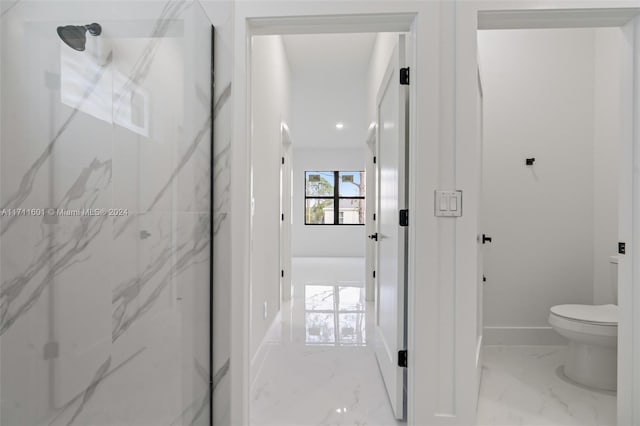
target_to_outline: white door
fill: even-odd
[[[379,186],[377,231],[378,265],[376,280],[377,293],[376,302],[375,335],[375,353],[395,416],[399,419],[405,418],[405,370],[398,365],[399,351],[406,349],[405,323],[406,251],[406,227],[401,227],[399,222],[400,210],[405,209],[407,204],[406,151],[407,138],[406,113],[408,94],[408,86],[400,84],[400,70],[405,64],[405,43],[404,36],[400,36],[385,73],[377,98],[377,115],[378,129],[377,158]]]

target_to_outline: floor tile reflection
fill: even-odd
[[[264,356],[260,357],[251,391],[251,426],[267,425],[290,426],[317,425],[365,425],[394,426],[402,423],[395,422],[378,368],[371,341],[367,336],[372,336],[373,305],[365,300],[364,279],[364,260],[359,258],[294,259],[293,284],[293,300],[283,304],[281,323],[272,328],[267,344],[263,348]]]
[[[339,284],[335,285],[304,284],[306,340],[306,344],[343,345],[357,345],[364,346],[366,342],[366,307],[364,287],[353,284],[348,286]]]

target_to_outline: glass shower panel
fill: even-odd
[[[210,296],[211,104],[212,26],[198,2],[32,2],[1,2],[0,44],[0,426],[75,425],[208,425],[210,418]],[[85,34],[84,50],[75,50],[83,38],[62,39],[79,31]],[[99,23],[101,35],[91,35],[83,25]],[[56,29],[66,26],[70,28],[59,37]]]

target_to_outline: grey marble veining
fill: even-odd
[[[228,374],[230,367],[230,358],[228,358],[224,364],[218,370],[214,375],[213,378],[213,382],[212,386],[214,391],[220,383],[226,376]]]
[[[147,348],[141,348],[116,366],[111,369],[112,356],[110,356],[99,366],[93,378],[86,388],[61,407],[56,415],[50,420],[49,425],[52,426],[58,424],[57,421],[74,405],[79,402],[70,419],[66,423],[67,426],[72,425],[83,410],[87,403],[94,394],[97,388],[102,382],[122,368],[144,352]]]
[[[20,0],[14,0],[10,2],[0,1],[0,5],[4,4],[5,3],[9,3],[9,5],[0,10],[0,19],[4,17],[16,6],[22,1]]]
[[[200,215],[194,229],[189,233],[193,238],[173,246],[167,246],[160,253],[142,272],[139,276],[134,277],[128,282],[118,286],[114,292],[113,334],[112,338],[114,342],[136,321],[151,309],[164,290],[171,282],[175,278],[194,264],[209,260],[208,255],[208,250],[210,242],[209,235],[209,222],[208,215]],[[152,285],[152,290],[140,298],[142,291],[148,285]],[[204,259],[198,258],[202,254],[206,254]]]
[[[65,233],[58,232],[56,236],[58,240],[50,241],[49,234],[59,229],[55,226],[43,234],[40,243],[35,247],[38,251],[34,259],[22,272],[11,279],[2,282],[0,289],[0,336],[6,332],[17,320],[36,304],[42,293],[56,276],[77,262],[81,262],[86,249],[102,230],[108,216],[83,216],[76,219],[71,232]],[[97,196],[109,187],[111,179],[111,161],[101,162],[96,159],[87,168],[83,169],[56,209],[69,209],[73,203],[79,204],[84,208],[92,208],[96,205]],[[20,301],[20,296],[39,278],[39,283],[31,291],[29,296]],[[91,180],[93,187],[87,185]]]
[[[208,408],[210,392],[208,369],[203,366],[196,360],[194,360],[194,368],[204,385],[201,398],[197,399],[189,404],[175,420],[171,424],[171,426],[193,426],[199,424],[208,424],[208,420],[203,417]]]
[[[60,127],[53,138],[42,153],[24,174],[21,180],[19,187],[7,200],[0,208],[1,209],[13,209],[20,208],[24,202],[33,190],[34,182],[42,167],[50,158],[52,152],[57,142],[58,142],[80,110],[81,105],[88,100],[100,81],[111,62],[113,57],[112,53],[110,53],[105,64],[99,67],[83,95],[79,103]],[[6,221],[0,228],[0,237],[4,234],[15,221],[15,217]]]
[[[214,119],[218,117],[219,114],[222,109],[227,103],[231,96],[231,83],[228,83],[225,87],[220,95],[214,104],[214,108],[213,113]]]
[[[180,159],[176,167],[171,173],[162,187],[156,194],[148,207],[146,208],[145,212],[150,212],[167,193],[185,167],[189,162],[197,150],[198,146],[206,140],[205,136],[210,133],[211,123],[211,117],[207,117],[206,121],[203,124],[198,130],[185,152]],[[120,236],[133,222],[135,216],[130,216],[118,222],[115,234],[116,238]]]
[[[205,136],[209,133],[211,126],[211,118],[209,115],[206,120],[198,130],[185,152],[180,159],[176,167],[160,190],[156,194],[145,212],[150,212],[164,196],[193,156],[200,144],[208,142]],[[221,151],[215,155],[213,162],[214,176],[214,182],[218,182],[222,177],[223,172],[228,174],[230,145],[228,142]],[[222,209],[222,204],[226,202],[230,188],[230,184],[229,184],[221,191],[216,191],[216,195],[215,199],[219,200],[214,207],[214,214],[217,219],[214,229],[214,235],[219,228],[220,223],[226,216],[215,215]],[[229,83],[215,102],[214,111],[214,120],[230,98],[231,92],[231,84]],[[118,237],[132,224],[134,217],[130,216],[125,219],[118,221],[115,236]]]
[[[118,108],[122,105],[121,98],[132,92],[133,88],[142,84],[151,69],[155,55],[163,39],[174,20],[182,14],[192,3],[186,0],[169,0],[165,5],[160,15],[157,19],[152,32],[150,35],[151,39],[142,52],[129,74],[128,79],[121,91],[114,93],[114,105],[117,113]]]

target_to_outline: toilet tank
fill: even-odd
[[[618,304],[618,256],[610,256],[609,261],[609,271],[610,280],[609,280],[615,300],[615,303]]]

